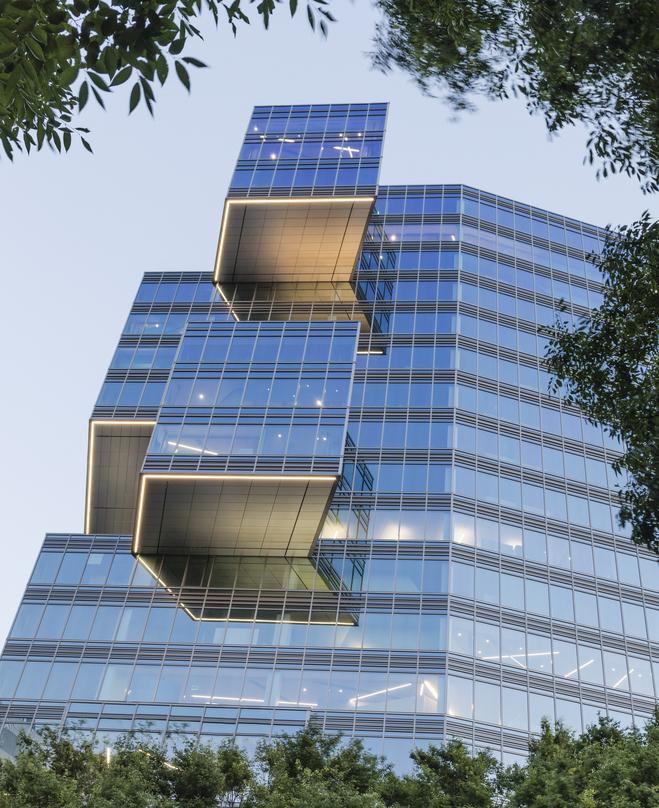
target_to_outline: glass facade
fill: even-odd
[[[387,104],[333,104],[329,105],[264,106],[256,107],[250,120],[229,190],[229,197],[304,196],[358,194],[373,194],[376,190],[387,112]]]
[[[549,393],[539,326],[583,316],[602,299],[601,279],[588,256],[600,248],[603,230],[464,186],[379,186],[350,280],[303,279],[242,282],[239,273],[223,284],[211,273],[145,274],[91,417],[87,533],[47,536],[0,661],[0,743],[9,749],[17,727],[68,726],[110,745],[116,734],[133,728],[175,740],[236,738],[250,750],[260,738],[296,730],[312,719],[329,732],[354,735],[404,769],[409,749],[457,736],[474,748],[490,747],[507,762],[519,759],[544,715],[580,730],[604,713],[626,724],[642,724],[654,708],[659,687],[659,571],[655,557],[635,547],[617,521],[615,461],[622,447],[602,429]],[[375,187],[385,111],[383,105],[256,108],[228,196],[279,195],[294,200],[319,186],[337,197]],[[166,544],[141,551],[135,543],[148,475],[159,475],[172,504],[161,524],[177,524]],[[318,475],[329,481],[304,520],[296,521],[294,483]],[[354,131],[368,139],[357,166],[342,166],[358,153],[321,154],[320,147],[355,149]],[[293,548],[271,540],[291,517],[302,540]],[[276,514],[253,542],[265,497]],[[182,542],[191,523],[215,542]],[[199,498],[192,507],[176,487],[184,476]],[[95,529],[99,524],[128,524],[124,530]],[[214,474],[223,490],[203,488]]]

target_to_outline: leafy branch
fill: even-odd
[[[480,94],[494,100],[516,96],[523,97],[530,112],[542,114],[550,133],[581,122],[589,129],[584,161],[597,166],[598,177],[622,172],[639,180],[645,192],[659,191],[659,5],[653,0],[558,0],[549,4],[546,0],[375,0],[383,16],[377,28],[373,64],[385,72],[397,67],[410,74],[424,92],[441,94],[456,111],[473,109],[472,95]]]
[[[553,387],[569,403],[580,407],[590,419],[607,425],[609,432],[625,443],[624,453],[614,465],[617,472],[629,471],[630,477],[621,487],[621,523],[631,525],[633,540],[659,553],[659,222],[653,222],[646,212],[637,223],[610,232],[603,253],[595,259],[605,278],[603,304],[573,328],[559,321],[551,336],[546,359],[549,369],[555,376]]]
[[[190,91],[190,68],[204,68],[205,63],[184,53],[192,41],[204,38],[195,22],[204,11],[209,11],[216,25],[223,19],[236,35],[239,25],[251,23],[242,0],[147,0],[140,2],[133,0],[0,0],[0,139],[5,155],[11,160],[17,151],[40,149],[46,144],[57,151],[68,151],[74,137],[79,137],[83,146],[91,152],[86,128],[74,125],[74,118],[92,98],[104,109],[106,96],[116,88],[130,81],[129,113],[143,103],[152,115],[156,99],[154,88],[164,85],[171,73]],[[306,6],[309,26],[327,36],[327,23],[335,20],[327,8],[327,0],[308,0]],[[266,29],[279,3],[275,0],[262,0],[254,7]],[[288,0],[289,14],[294,17],[298,8],[298,0]]]

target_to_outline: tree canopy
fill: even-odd
[[[441,94],[456,111],[471,108],[474,93],[494,100],[516,95],[523,97],[530,112],[542,114],[551,133],[580,121],[589,129],[586,160],[597,165],[601,176],[621,171],[638,178],[647,192],[659,189],[659,6],[652,0],[557,0],[551,3],[543,0],[376,0],[382,15],[375,42],[374,64],[386,71],[396,66],[411,75],[424,92]]]
[[[659,725],[657,715],[643,731],[625,730],[605,718],[577,738],[558,724],[553,728],[545,721],[541,734],[530,742],[528,763],[503,769],[487,751],[471,755],[459,740],[412,752],[412,772],[399,776],[384,760],[367,752],[359,741],[344,742],[338,736],[326,736],[311,725],[295,735],[262,742],[252,760],[230,741],[213,748],[188,742],[168,758],[161,746],[126,734],[110,751],[97,750],[90,744],[45,729],[38,737],[22,736],[16,761],[0,760],[0,808],[222,808],[478,808],[507,805],[513,808],[549,808],[572,804],[579,808],[650,808],[659,802]]]
[[[555,376],[554,389],[563,395],[564,400],[579,407],[593,420],[606,424],[610,432],[624,442],[624,455],[614,466],[629,473],[627,481],[621,476],[621,521],[631,524],[633,540],[659,553],[659,224],[645,214],[636,224],[610,232],[603,251],[596,261],[604,277],[604,299],[601,306],[573,327],[565,322],[558,322],[547,352],[547,366]]]
[[[622,731],[615,723],[605,720],[590,728],[581,736],[576,738],[560,726],[552,729],[547,721],[543,722],[541,735],[530,743],[527,766],[510,768],[504,775],[509,808],[550,808],[561,805],[573,805],[579,808],[598,808],[603,805],[612,808],[649,808],[659,803],[659,729],[656,718],[642,731]]]
[[[190,89],[189,67],[205,67],[203,62],[188,54],[182,55],[192,41],[202,39],[197,19],[205,11],[211,14],[216,23],[225,22],[236,32],[239,25],[250,22],[242,0],[50,0],[0,0],[0,141],[6,155],[11,159],[16,151],[42,147],[46,143],[59,151],[70,149],[73,137],[80,137],[83,145],[91,151],[90,143],[84,136],[88,130],[74,125],[74,119],[92,97],[104,108],[104,97],[116,87],[130,81],[129,112],[142,102],[152,114],[157,84],[163,85],[172,71],[186,88]],[[307,0],[306,13],[310,25],[325,34],[332,15],[326,7],[328,0]],[[277,0],[261,0],[254,8],[266,27],[278,4]],[[296,14],[299,0],[288,0],[290,15]]]

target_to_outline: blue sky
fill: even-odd
[[[45,532],[82,531],[87,420],[143,271],[211,270],[222,203],[251,108],[254,104],[370,101],[391,102],[381,179],[383,183],[464,183],[600,225],[633,221],[646,207],[659,214],[657,200],[642,196],[635,182],[619,177],[597,183],[592,168],[581,166],[586,132],[574,129],[550,142],[542,120],[530,118],[520,102],[485,104],[456,121],[441,100],[426,97],[402,74],[382,75],[371,70],[367,54],[376,18],[370,4],[339,1],[333,5],[339,19],[326,42],[310,32],[303,15],[291,22],[283,6],[266,33],[257,21],[241,29],[235,40],[226,26],[217,31],[204,25],[208,38],[188,51],[211,65],[209,70],[193,71],[191,96],[175,79],[159,92],[154,120],[143,109],[127,117],[127,88],[110,99],[107,114],[93,108],[85,112],[84,123],[92,128],[93,157],[79,147],[64,157],[47,152],[0,163],[0,245],[4,334],[0,346],[5,395],[1,399],[3,432],[2,494],[5,553],[0,573],[0,640],[7,632]]]

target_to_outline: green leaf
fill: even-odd
[[[97,87],[105,92],[109,92],[110,88],[102,77],[97,74],[93,72],[89,71],[88,74],[92,81]]]
[[[32,32],[32,36],[43,46],[46,46],[48,43],[48,35],[44,29],[40,27],[35,27]]]
[[[105,109],[105,104],[100,94],[96,89],[97,88],[93,87],[91,89],[94,96],[97,102],[101,107],[101,108]]]
[[[83,110],[88,100],[89,96],[89,86],[86,80],[81,84],[78,95],[78,99],[79,111]]]
[[[185,38],[179,38],[172,42],[169,48],[170,54],[175,55],[179,55],[182,51],[184,47],[185,43]]]
[[[92,147],[89,143],[85,138],[81,137],[81,141],[85,149],[91,153],[93,153]]]
[[[149,113],[153,118],[153,109],[154,95],[152,90],[149,84],[143,77],[140,81],[142,88],[143,97]]]
[[[32,52],[35,57],[41,61],[44,61],[44,53],[42,48],[40,44],[32,37],[28,37],[25,41],[28,49]]]
[[[11,144],[9,140],[5,136],[1,136],[3,148],[6,154],[10,161],[13,161],[13,152]]]
[[[181,60],[198,68],[205,68],[209,66],[201,61],[195,58],[191,57],[182,57],[184,58]]]
[[[69,86],[74,83],[77,77],[79,72],[77,68],[73,66],[69,66],[64,69],[60,75],[60,82],[62,86]]]
[[[130,96],[129,105],[129,114],[131,114],[137,106],[140,100],[141,94],[140,82],[136,82],[133,86]]]
[[[149,61],[139,60],[138,67],[141,73],[149,82],[153,81],[155,73],[155,69],[153,63]]]
[[[160,53],[160,55],[156,61],[156,72],[161,85],[164,85],[168,75],[169,69],[167,61],[164,55]]]
[[[307,6],[307,16],[310,27],[315,31],[315,26],[316,24],[314,15],[312,10],[310,6],[308,4]]]
[[[118,64],[118,54],[116,49],[112,47],[106,47],[103,52],[106,68],[107,66],[107,71],[110,76],[116,72]]]
[[[141,77],[140,82],[145,100],[155,101],[155,97],[152,89],[149,83],[146,79],[142,78]]]
[[[177,75],[181,82],[186,88],[189,93],[190,89],[190,82],[189,75],[185,67],[180,61],[175,61],[175,68]]]
[[[132,73],[133,68],[129,65],[120,70],[111,81],[111,86],[117,86],[122,84],[126,82],[130,77]]]

